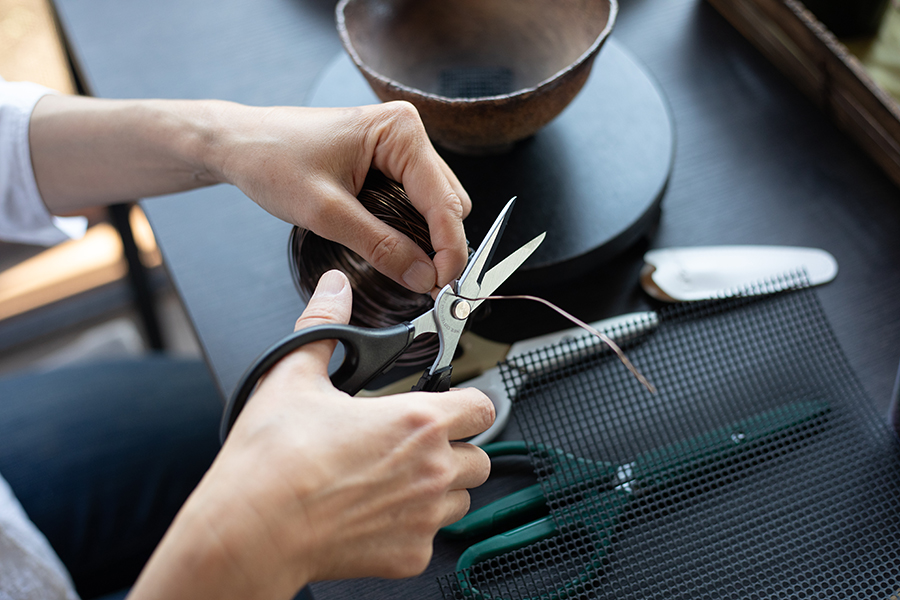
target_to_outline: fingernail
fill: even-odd
[[[317,298],[324,298],[336,296],[343,290],[347,281],[345,275],[341,272],[337,270],[330,270],[321,276],[312,297]]]
[[[436,274],[432,264],[421,260],[416,260],[405,272],[401,277],[406,286],[412,290],[422,293],[427,293],[431,291],[435,285]]]

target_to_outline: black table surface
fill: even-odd
[[[662,215],[654,235],[622,254],[613,264],[574,283],[537,291],[586,318],[597,319],[646,307],[649,302],[637,285],[642,253],[648,248],[730,244],[769,244],[820,247],[834,254],[841,268],[836,280],[818,291],[838,339],[878,411],[886,415],[900,357],[900,312],[896,309],[900,281],[900,192],[867,157],[709,5],[699,0],[622,0],[614,35],[654,75],[670,105],[677,138],[674,167],[662,204]],[[154,2],[122,2],[118,0],[55,0],[64,32],[88,89],[99,97],[219,98],[257,105],[302,104],[322,71],[341,49],[334,27],[334,0],[158,0]],[[244,368],[263,349],[290,330],[303,305],[294,290],[286,263],[286,241],[290,227],[265,213],[233,187],[219,186],[189,193],[143,201],[174,282],[195,327],[213,373],[224,394],[230,392]],[[389,598],[435,596],[434,575],[449,572],[461,548],[438,540],[432,565],[422,577],[400,582],[367,580],[316,585],[317,597]],[[510,302],[477,328],[483,335],[503,340],[526,337],[568,325],[554,317]],[[472,492],[476,506],[518,485],[513,477]],[[516,437],[514,422],[503,436]]]

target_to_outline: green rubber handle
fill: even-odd
[[[518,440],[516,441],[503,441],[486,444],[481,449],[491,458],[502,456],[519,455],[528,455],[528,446],[525,441]]]
[[[621,511],[633,497],[635,484],[640,487],[670,484],[702,464],[731,456],[736,448],[744,449],[773,435],[827,414],[830,408],[826,402],[805,401],[786,405],[678,443],[642,454],[633,461],[616,469],[616,477],[621,483],[613,489],[600,493],[587,508],[594,516],[589,527],[598,547],[596,557],[573,580],[540,597],[549,600],[569,600],[580,584],[593,578],[602,566],[601,559]],[[457,563],[457,580],[465,596],[478,600],[493,600],[471,584],[466,570],[476,564],[555,536],[558,530],[553,517],[548,516],[472,545],[460,557]],[[583,481],[593,479],[580,472],[585,466],[605,467],[610,474],[609,465],[579,459],[559,451],[550,451],[550,457],[558,453],[558,470],[565,487],[578,483],[579,475]],[[584,517],[578,509],[571,512],[565,509],[555,517],[576,526]],[[533,500],[534,488],[539,495],[541,486],[536,485],[516,501],[524,505]],[[478,527],[494,527],[494,516],[478,516]],[[496,513],[505,498],[481,510]],[[515,514],[517,503],[510,503],[502,508]]]
[[[496,531],[508,530],[524,523],[546,515],[547,511],[543,493],[538,483],[510,494],[488,505],[472,511],[455,523],[440,529],[441,534],[452,539],[465,539],[483,535]],[[501,456],[520,455],[524,456],[528,454],[528,445],[523,441],[502,441],[488,444],[482,447],[491,459]]]
[[[502,534],[497,535],[472,545],[461,555],[457,563],[457,570],[463,570],[485,560],[501,555],[513,549],[517,549],[548,538],[556,534],[556,526],[552,518],[545,517],[532,522]]]
[[[472,511],[458,521],[441,529],[441,534],[452,539],[465,539],[483,535],[496,531],[501,531],[547,514],[547,509],[543,493],[540,484],[535,484],[510,494],[490,504]]]
[[[803,423],[824,415],[829,411],[829,404],[819,401],[802,401],[782,406],[740,421],[719,429],[702,434],[690,439],[644,453],[628,465],[632,480],[644,487],[661,485],[688,473],[701,464],[720,460],[755,443],[769,439],[774,434],[791,429]]]

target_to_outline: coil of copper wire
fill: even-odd
[[[330,269],[339,269],[347,275],[353,291],[353,306],[350,324],[363,327],[378,328],[397,324],[415,318],[433,306],[431,295],[413,292],[383,275],[358,255],[344,246],[323,238],[307,230],[295,227],[291,234],[289,246],[289,260],[295,285],[305,301],[309,300],[320,277]],[[413,240],[431,257],[433,251],[428,226],[423,216],[415,209],[401,185],[376,170],[370,170],[358,197],[361,204],[375,216]],[[410,347],[397,361],[397,366],[423,366],[433,362],[438,350],[438,341],[436,335],[426,335],[416,339]]]

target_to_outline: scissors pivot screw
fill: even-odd
[[[467,301],[459,299],[455,301],[452,306],[451,312],[454,317],[459,320],[464,320],[468,318],[471,312],[471,305]]]

